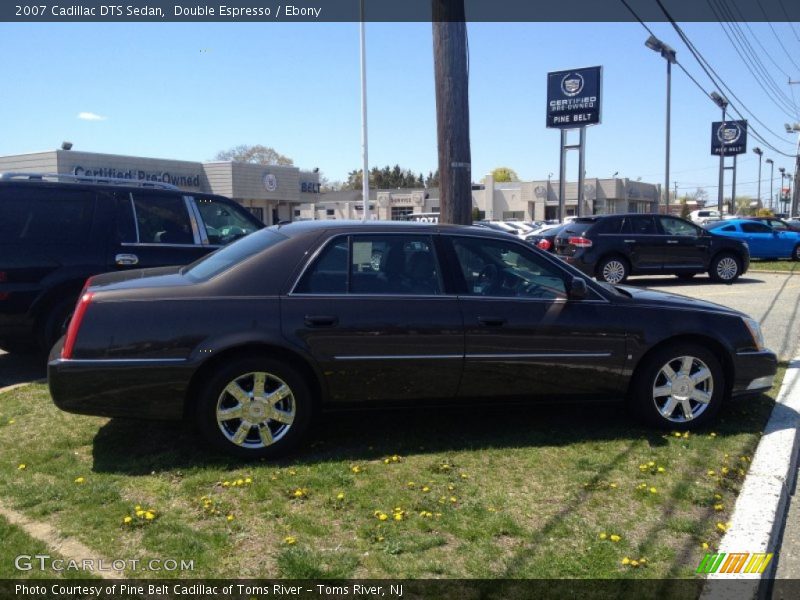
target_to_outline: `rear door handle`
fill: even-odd
[[[677,240],[667,240],[667,244],[677,244],[680,242]]]
[[[624,239],[624,243],[634,243],[637,241],[633,239],[626,239],[625,241]]]
[[[493,316],[478,316],[477,319],[480,324],[485,326],[489,326],[496,327],[504,325],[506,323],[506,319],[501,317]]]
[[[307,327],[327,327],[336,326],[338,323],[338,317],[334,316],[318,315],[305,315],[304,320]]]
[[[137,255],[133,254],[124,253],[115,255],[115,264],[119,266],[132,266],[138,264],[139,260]]]

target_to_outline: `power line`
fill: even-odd
[[[761,11],[764,16],[767,23],[775,36],[776,39],[786,55],[789,59],[792,64],[800,71],[800,66],[795,62],[791,55],[783,44],[780,37],[775,30],[766,13],[761,2],[761,0],[757,0],[757,2]],[[788,21],[791,23],[791,20]],[[785,8],[784,11],[785,14]]]
[[[782,0],[778,0],[779,4],[784,15],[796,39],[800,42],[800,37],[795,29],[791,19],[788,14]]]

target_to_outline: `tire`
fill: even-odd
[[[679,279],[684,280],[688,280],[686,281],[693,279],[696,274],[697,273],[681,273],[676,275]]]
[[[37,329],[37,341],[40,351],[47,355],[52,347],[64,333],[67,325],[77,302],[77,296],[71,296],[55,303],[42,314]]]
[[[302,442],[309,428],[313,413],[313,397],[302,375],[286,363],[266,357],[254,356],[238,359],[217,368],[202,384],[195,412],[195,422],[203,438],[217,449],[237,457],[247,459],[274,458],[290,452]],[[263,377],[262,392],[258,393],[258,377]],[[273,398],[277,392],[281,397]]]
[[[741,276],[741,261],[736,255],[729,253],[720,253],[712,259],[709,270],[709,276],[714,282],[731,283]]]
[[[793,250],[791,257],[792,260],[796,261],[800,261],[800,244],[797,244]]]
[[[607,282],[613,284],[621,284],[627,279],[630,273],[630,268],[627,261],[623,258],[619,256],[611,256],[603,259],[598,265],[596,278],[601,281]]]
[[[691,430],[706,425],[716,417],[723,399],[725,387],[724,373],[721,365],[714,353],[702,346],[690,343],[671,344],[658,350],[646,359],[637,372],[632,383],[631,403],[634,410],[640,418],[650,425],[663,429]]]

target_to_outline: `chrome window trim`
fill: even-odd
[[[535,353],[459,354],[431,355],[424,354],[420,355],[341,355],[332,357],[336,360],[344,361],[353,360],[362,360],[366,361],[375,360],[408,360],[449,359],[513,359],[544,358],[607,358],[612,356],[613,352],[596,352],[594,353]]]
[[[146,242],[142,243],[122,243],[119,245],[126,247],[165,247],[188,248],[201,248],[204,246],[195,243],[191,244],[160,243],[152,242]]]
[[[189,218],[192,230],[194,242],[198,245],[203,245],[202,239],[200,234],[199,225],[200,222],[194,201],[193,197],[186,195],[183,196],[184,202]]]
[[[136,240],[135,244],[140,244],[140,234],[137,215],[135,204],[132,193],[128,191],[128,195],[131,207],[135,228],[136,236]],[[126,243],[121,244],[126,246]]]
[[[96,359],[59,359],[60,362],[65,363],[109,363],[113,364],[124,363],[177,363],[179,362],[184,363],[189,361],[184,358],[120,358],[118,359],[102,358]]]

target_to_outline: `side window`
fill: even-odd
[[[353,235],[352,240],[350,267],[350,293],[367,294],[429,295],[442,293],[439,271],[431,239],[427,236],[393,235]]]
[[[295,289],[295,293],[314,294],[344,294],[347,290],[348,244],[348,237],[342,237],[337,242],[326,246],[315,262],[304,274]]]
[[[561,271],[533,252],[517,245],[495,240],[477,238],[455,237],[452,242],[466,285],[467,295],[477,296],[510,297],[545,299],[550,300],[567,298],[566,288]]]
[[[698,229],[694,226],[682,220],[669,217],[661,217],[660,219],[663,230],[667,235],[686,236],[690,236],[697,237],[698,233]]]
[[[4,186],[0,192],[0,244],[27,243],[41,245],[86,243],[92,224],[95,197],[94,193],[76,189],[48,188],[38,188],[31,186]]]
[[[653,217],[649,216],[632,216],[630,219],[631,233],[634,235],[651,235],[657,233]]]
[[[133,201],[136,213],[136,224],[138,228],[140,243],[189,244],[193,244],[194,240],[189,218],[183,196],[148,194],[137,192],[133,192]]]
[[[742,223],[741,226],[742,231],[746,233],[771,233],[772,229],[768,226],[762,223],[758,222],[749,222],[745,223]]]
[[[212,197],[197,197],[195,201],[205,225],[209,243],[213,245],[223,245],[231,242],[257,230],[256,225],[248,218],[243,209],[239,210],[236,206]]]
[[[788,231],[789,229],[787,225],[780,221],[776,220],[771,220],[764,222],[775,231]]]
[[[737,231],[736,226],[734,225],[728,225],[721,228],[719,229],[722,231],[734,232]]]

